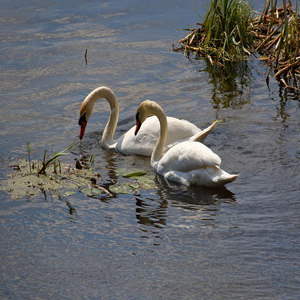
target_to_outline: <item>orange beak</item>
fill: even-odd
[[[84,113],[79,119],[78,125],[79,124],[81,128],[80,131],[79,138],[82,139],[84,135],[85,130],[87,123],[86,117],[86,113]]]
[[[135,133],[133,134],[137,135],[138,131],[140,130],[141,124],[140,120],[139,119],[139,111],[136,115],[136,124]]]
[[[81,126],[79,137],[81,140],[83,138],[87,122],[82,121],[80,126]]]

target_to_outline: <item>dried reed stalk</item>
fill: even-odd
[[[283,0],[283,7],[276,8],[276,1],[274,6],[270,8],[270,1],[267,0],[263,13],[253,12],[259,16],[252,19],[251,24],[251,33],[254,40],[254,47],[250,52],[260,54],[267,65],[274,70],[274,76],[277,80],[282,82],[287,87],[292,87],[285,82],[288,80],[292,81],[295,86],[293,88],[298,89],[299,79],[300,55],[299,51],[300,25],[300,20],[298,12],[292,7],[291,0],[287,5],[285,0]],[[226,54],[225,47],[223,52],[216,48],[208,47],[206,41],[208,37],[209,33],[205,27],[205,23],[208,19],[208,16],[215,7],[213,7],[217,2],[213,1],[209,11],[203,23],[197,23],[194,29],[186,29],[191,32],[178,42],[182,46],[172,50],[177,51],[183,51],[188,54],[191,52],[198,56],[207,58],[211,64],[217,64],[223,67],[222,60]],[[231,58],[232,61],[238,59],[247,59],[250,57],[244,56],[240,56],[236,58]],[[234,44],[242,46],[240,41]],[[247,53],[249,49],[242,49]]]

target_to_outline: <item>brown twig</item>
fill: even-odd
[[[86,47],[85,54],[85,63],[87,66],[87,49]]]
[[[300,61],[295,61],[294,63],[290,63],[290,64],[282,68],[274,74],[275,79],[276,78],[279,78],[283,73],[287,73],[290,69],[298,65],[299,67],[300,65]]]
[[[100,189],[105,192],[108,196],[113,197],[113,194],[110,192],[105,188],[99,185],[95,184],[93,184],[93,187],[95,187],[99,189]]]

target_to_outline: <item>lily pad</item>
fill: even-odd
[[[117,194],[130,194],[136,192],[137,189],[155,189],[156,186],[154,180],[154,176],[152,175],[148,175],[146,176],[138,177],[138,178],[128,182],[124,182],[118,183],[112,186],[110,186],[110,191]],[[129,178],[132,179],[134,178]]]
[[[141,171],[140,172],[136,172],[130,173],[123,175],[123,177],[128,178],[135,178],[146,175],[147,173],[148,172]]]
[[[148,176],[144,176],[137,179],[138,183],[139,183],[139,187],[142,189],[155,189],[156,187],[156,185],[154,181],[155,176],[153,175],[146,175]]]
[[[81,189],[80,188],[80,192],[81,192],[86,195],[90,197],[97,196],[105,194],[104,191],[103,191],[100,189],[92,187],[85,187]]]
[[[139,185],[138,183],[133,181],[134,182],[126,182],[115,184],[117,185],[110,186],[110,191],[117,194],[129,194],[133,193],[138,189]]]
[[[146,175],[147,173],[146,171],[139,169],[130,169],[130,170],[123,168],[116,170],[116,174],[125,178],[135,178]]]
[[[68,197],[73,195],[77,192],[73,191],[68,191],[62,196],[67,197]]]

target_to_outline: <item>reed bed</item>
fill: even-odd
[[[284,5],[279,8],[266,6],[265,12],[253,20],[253,34],[255,37],[255,52],[260,54],[272,71],[273,68],[275,78],[284,84],[284,86],[299,89],[299,84],[300,72],[299,68],[300,64],[299,40],[300,20],[299,15],[296,9],[292,7],[291,3],[286,5],[284,0]],[[266,79],[268,80],[269,73]]]
[[[251,56],[257,57],[268,65],[269,71],[266,79],[268,84],[269,75],[273,70],[275,78],[284,84],[284,86],[299,90],[300,65],[299,38],[300,21],[299,14],[290,1],[287,5],[285,0],[280,8],[276,8],[276,1],[270,0],[266,0],[264,11],[261,13],[253,11],[247,2],[236,0],[212,0],[202,23],[196,23],[195,28],[187,29],[188,35],[179,41],[180,46],[172,50],[177,51],[183,51],[188,54],[192,53],[197,57],[204,57],[213,65],[217,65],[224,68],[228,62],[246,60]]]

